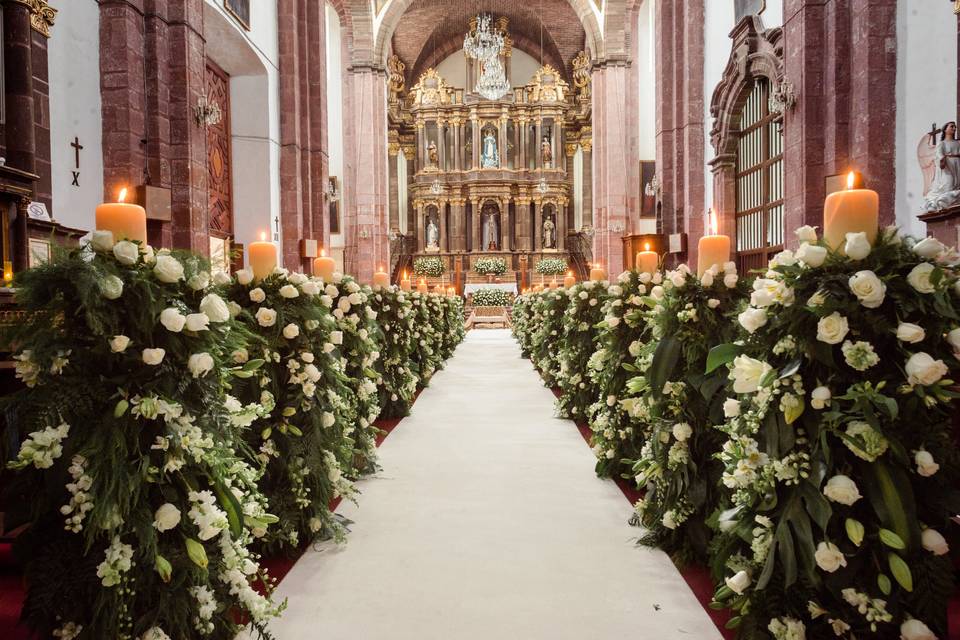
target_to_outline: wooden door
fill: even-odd
[[[220,67],[208,60],[206,71],[207,101],[209,105],[219,107],[220,119],[207,125],[207,150],[209,213],[209,229],[212,237],[226,239],[232,236],[233,213],[232,208],[232,196],[230,104],[229,76]]]

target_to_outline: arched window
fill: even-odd
[[[764,267],[772,255],[782,249],[784,238],[784,206],[783,141],[782,126],[776,114],[769,111],[770,82],[765,78],[757,78],[742,111],[740,122],[741,131],[736,154],[736,223],[738,266],[742,272],[751,269]]]

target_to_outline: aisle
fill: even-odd
[[[271,628],[279,640],[407,640],[477,640],[712,639],[721,637],[666,555],[634,546],[635,531],[626,525],[632,509],[614,484],[594,476],[592,455],[573,424],[553,419],[553,400],[507,331],[473,330],[445,369],[419,399],[412,414],[394,431],[381,449],[382,473],[362,484],[359,506],[343,505],[338,512],[355,521],[346,546],[322,545],[303,556],[280,585],[278,595],[289,599],[289,610]]]

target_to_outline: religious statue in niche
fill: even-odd
[[[499,237],[497,219],[497,207],[490,205],[484,207],[483,244],[484,249],[488,251],[495,251],[499,250]]]
[[[437,146],[435,141],[430,141],[428,148],[428,166],[434,167],[438,167],[439,163]]]
[[[491,130],[487,129],[484,134],[481,157],[481,168],[499,168],[499,156],[496,138]]]
[[[544,135],[541,145],[541,154],[544,167],[549,168],[552,166],[553,155],[551,142],[550,142],[549,136]]]
[[[938,129],[934,126],[933,131],[925,135],[918,150],[918,155],[924,176],[924,212],[942,211],[960,205],[960,142],[957,138],[957,124],[951,121],[944,125],[942,129]],[[936,140],[937,134],[941,134],[940,141]]]
[[[439,251],[439,229],[433,216],[429,216],[427,223],[426,233],[427,245],[426,249],[430,250]]]
[[[548,215],[543,222],[542,236],[543,238],[543,249],[556,249],[556,227],[552,215]]]

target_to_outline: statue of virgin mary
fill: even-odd
[[[481,158],[481,168],[495,168],[499,167],[499,158],[496,139],[492,132],[488,129],[484,135]]]

